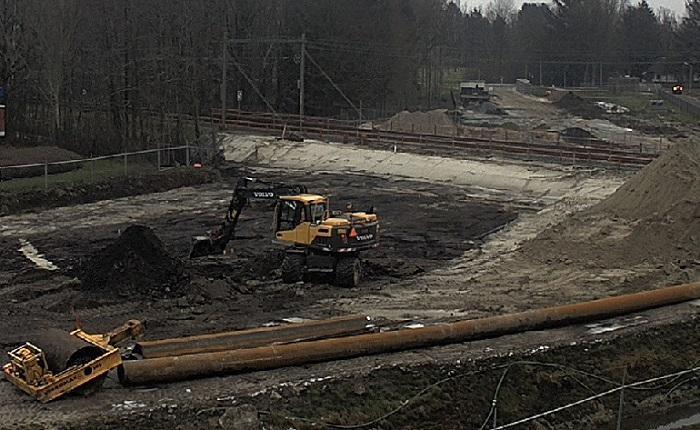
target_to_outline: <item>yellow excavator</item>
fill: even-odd
[[[286,246],[285,257],[281,266],[282,278],[285,283],[293,283],[303,280],[305,274],[312,272],[334,273],[336,285],[343,287],[355,287],[360,283],[362,272],[360,252],[378,246],[379,232],[379,222],[373,208],[363,212],[353,212],[349,206],[345,212],[330,210],[328,198],[320,195],[310,194],[305,186],[263,182],[252,178],[240,178],[237,183],[224,221],[219,228],[204,236],[195,237],[190,255],[193,258],[223,253],[229,242],[233,239],[240,214],[250,201],[256,199],[276,201],[273,225],[276,242]]]

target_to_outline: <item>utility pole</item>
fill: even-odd
[[[303,32],[301,41],[300,60],[299,92],[299,131],[301,132],[303,129],[304,106],[305,78],[305,65],[306,51],[305,47],[306,41],[306,36]]]
[[[225,28],[223,33],[222,62],[222,72],[221,95],[221,127],[225,128],[226,110],[227,81],[227,58],[228,38],[227,31]]]
[[[689,74],[690,74],[688,83],[687,88],[688,86],[688,93],[689,95],[691,91],[693,86],[693,80],[694,76],[693,71],[693,64],[691,63],[689,63]]]

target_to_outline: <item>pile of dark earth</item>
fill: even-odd
[[[131,225],[112,243],[89,258],[78,270],[78,276],[82,283],[82,291],[107,295],[128,296],[171,296],[180,292],[187,283],[189,276],[184,269],[182,261],[170,255],[151,228],[140,225]]]

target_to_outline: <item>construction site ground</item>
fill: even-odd
[[[132,319],[144,320],[149,340],[258,326],[275,321],[322,318],[359,313],[417,325],[502,314],[646,290],[699,279],[700,248],[691,208],[688,240],[671,242],[644,236],[647,242],[631,243],[626,238],[640,236],[641,221],[623,213],[615,216],[594,209],[637,172],[606,166],[567,166],[544,161],[473,157],[433,148],[429,154],[309,141],[300,144],[262,136],[226,135],[222,143],[226,160],[221,182],[0,218],[0,301],[0,345],[5,352],[47,327],[69,330],[79,321],[88,332],[101,333]],[[159,429],[240,428],[245,421],[264,422],[266,428],[313,428],[364,423],[388,415],[366,428],[480,428],[505,365],[524,361],[508,380],[497,422],[504,423],[612,388],[598,377],[618,381],[626,367],[631,380],[641,380],[698,365],[698,301],[595,323],[434,348],[262,372],[127,389],[111,378],[99,393],[42,405],[0,380],[0,428],[120,428],[138,425]],[[242,175],[305,185],[313,192],[328,195],[336,209],[351,201],[356,210],[374,205],[381,218],[381,247],[364,255],[366,281],[357,289],[340,289],[321,276],[293,285],[282,284],[278,269],[283,253],[271,240],[272,207],[265,203],[254,203],[242,216],[237,238],[227,255],[187,260],[191,237],[217,226],[225,212],[235,180]],[[169,255],[161,273],[139,273],[139,280],[120,281],[117,264],[103,265],[108,247],[133,223],[151,227]],[[640,420],[641,413],[692,416],[698,410],[698,378],[673,382],[654,392],[630,392],[625,417],[649,430],[673,420]],[[598,428],[613,421],[616,396],[529,423],[525,428]],[[90,276],[97,266],[115,276],[99,284]],[[571,375],[565,368],[552,369],[552,363],[587,372],[589,376]],[[697,181],[690,184],[689,207],[697,203]],[[138,248],[136,239],[124,244]]]

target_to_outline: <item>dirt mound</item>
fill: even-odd
[[[591,102],[571,92],[570,92],[565,95],[557,102],[553,103],[558,107],[567,111],[575,115],[580,116],[586,119],[591,119],[602,118],[603,112]]]
[[[84,290],[103,294],[122,295],[162,296],[175,294],[180,288],[187,277],[181,261],[171,256],[166,250],[162,242],[155,234],[151,228],[139,225],[132,225],[127,228],[113,243],[98,252],[83,265],[79,275]]]
[[[672,149],[646,167],[595,208],[598,211],[605,211],[631,219],[660,219],[669,217],[674,221],[685,221],[698,223],[700,214],[700,143],[687,143],[677,145]]]
[[[481,103],[476,106],[475,111],[484,114],[504,116],[508,115],[506,111],[500,107],[495,104],[491,102],[486,101]]]
[[[453,134],[457,127],[445,108],[425,112],[415,111],[417,112],[402,111],[392,117],[380,126],[382,130],[386,130],[430,134],[438,134],[449,135]]]
[[[595,135],[594,135],[589,131],[579,127],[570,127],[561,131],[561,135],[565,141],[576,144],[581,145],[592,144],[596,143],[600,143],[603,141],[598,140]]]
[[[541,262],[571,264],[636,273],[646,272],[650,278],[660,281],[689,282],[700,278],[700,145],[696,143],[678,145],[647,166],[610,196],[598,204],[541,233],[537,238],[523,246],[524,255]]]

